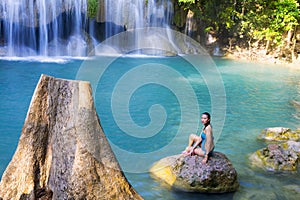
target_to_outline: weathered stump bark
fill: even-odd
[[[102,199],[142,199],[127,181],[103,132],[94,106],[90,84],[87,82],[58,79],[44,75],[42,75],[36,88],[32,99],[22,131],[17,149],[11,161],[5,171],[0,184],[0,199]]]

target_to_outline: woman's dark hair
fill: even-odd
[[[204,124],[203,131],[209,124],[210,126],[210,121],[211,117],[209,113],[207,112],[203,112],[202,115],[206,115],[209,120],[207,124]]]
[[[207,112],[203,112],[202,115],[206,115],[208,117],[209,121],[211,117],[209,113]]]

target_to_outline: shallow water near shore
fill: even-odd
[[[223,82],[226,98],[225,122],[217,141],[215,150],[224,153],[232,162],[238,173],[240,187],[237,192],[225,194],[203,194],[174,191],[167,186],[155,180],[146,172],[125,171],[126,176],[135,189],[145,199],[298,199],[300,192],[300,172],[269,172],[252,166],[248,159],[249,154],[266,146],[265,142],[255,139],[264,128],[278,126],[288,127],[292,129],[300,128],[300,111],[291,104],[292,100],[300,101],[300,70],[278,66],[241,62],[219,58],[213,58]],[[141,66],[151,63],[151,65],[163,65],[179,72],[183,77],[164,77],[175,83],[190,84],[196,95],[200,111],[211,111],[211,95],[204,77],[197,75],[196,71],[181,57],[163,58],[121,57],[114,60],[93,86],[96,109],[100,118],[102,126],[114,150],[122,168],[126,169],[130,167],[129,163],[143,167],[138,161],[118,153],[120,149],[131,155],[144,156],[152,162],[158,160],[167,155],[179,154],[186,145],[189,132],[179,135],[180,122],[183,118],[181,113],[186,105],[183,100],[178,98],[186,93],[185,88],[177,87],[175,93],[165,86],[161,86],[156,82],[150,81],[130,93],[129,97],[124,96],[124,101],[128,101],[128,110],[122,110],[123,106],[115,108],[121,112],[116,115],[115,111],[111,109],[113,97],[123,98],[116,96],[118,91],[124,91],[136,80],[122,82],[128,73],[134,71],[137,66]],[[15,151],[33,92],[41,74],[46,74],[60,78],[75,79],[82,68],[83,60],[76,60],[68,59],[63,62],[18,61],[0,60],[0,176],[4,172]],[[132,121],[139,127],[153,127],[151,130],[142,129],[141,135],[129,134],[125,131],[130,128]],[[156,116],[162,117],[163,123],[159,128],[151,126],[151,120],[155,120]],[[85,77],[92,77],[95,69],[102,66],[95,65],[83,72]],[[115,117],[126,118],[129,111],[131,119],[121,124]],[[158,153],[167,146],[168,147],[164,154]],[[156,109],[154,105],[159,105],[165,110]],[[214,121],[217,117],[212,115],[212,123],[214,127]],[[191,124],[190,120],[181,122]],[[151,108],[153,112],[153,118],[151,118]],[[110,58],[102,57],[103,61]],[[190,115],[194,116],[192,109]],[[119,85],[119,90],[115,86]]]

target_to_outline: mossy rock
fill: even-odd
[[[268,128],[264,129],[258,137],[258,139],[261,139],[269,141],[290,141],[288,140],[296,141],[300,141],[300,130],[293,131],[289,128],[281,127],[270,127],[272,128]]]
[[[269,171],[295,171],[297,170],[300,154],[300,142],[290,141],[285,143],[279,144],[270,144],[266,147],[258,150],[252,154],[249,158],[252,164],[259,167],[263,168]]]

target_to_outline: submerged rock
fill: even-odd
[[[290,102],[296,109],[300,109],[300,102],[295,100],[291,100]]]
[[[300,185],[287,185],[282,188],[285,189],[289,194],[293,193],[295,195],[295,199],[299,199],[300,193]]]
[[[214,152],[213,156],[209,158],[208,162],[206,164],[202,164],[202,157],[198,156],[192,156],[176,155],[164,158],[155,163],[151,168],[150,171],[153,176],[158,179],[165,182],[173,188],[184,191],[193,192],[217,193],[232,192],[238,190],[239,184],[237,178],[237,173],[228,158],[223,154],[219,152]]]
[[[106,138],[100,125],[94,105],[90,84],[88,82],[64,80],[42,75],[36,88],[29,108],[16,151],[11,161],[3,174],[0,184],[0,198],[5,200],[10,199],[142,199],[128,182],[122,171]]]
[[[288,141],[288,142],[280,144],[270,144],[265,148],[260,149],[253,153],[250,157],[251,163],[256,166],[272,171],[296,171],[298,166],[299,159],[300,153],[300,142],[290,141]]]
[[[299,130],[293,131],[291,129],[283,127],[270,127],[272,128],[268,128],[264,129],[258,137],[260,139],[262,139],[270,141],[285,141],[292,140],[296,141],[300,140],[300,132]]]

